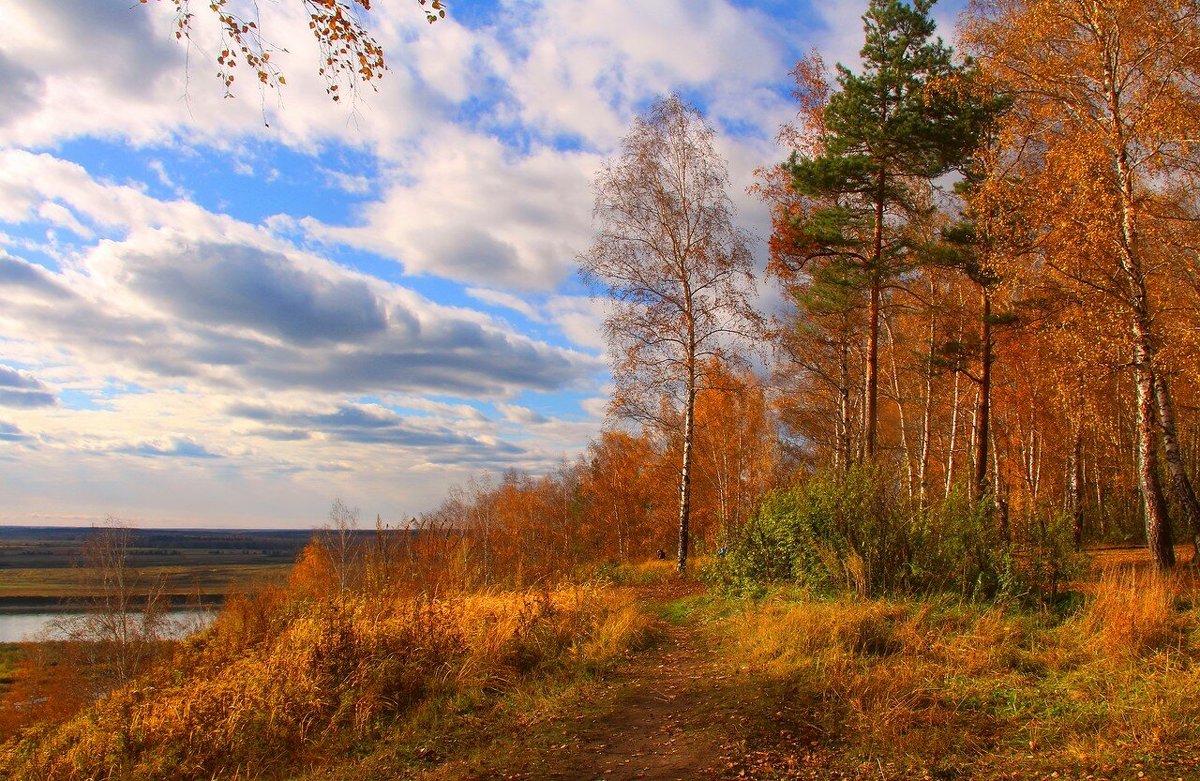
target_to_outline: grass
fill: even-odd
[[[1163,575],[1138,567],[1109,567],[1055,612],[937,597],[906,599],[817,598],[796,588],[775,589],[758,601],[721,597],[676,576],[669,564],[652,562],[609,569],[606,585],[454,594],[435,601],[374,593],[337,599],[301,584],[231,601],[210,634],[184,647],[153,676],[112,694],[60,728],[36,728],[0,751],[0,779],[151,778],[441,779],[493,778],[506,767],[519,778],[571,746],[578,750],[612,739],[585,726],[599,708],[613,706],[632,669],[654,670],[680,656],[656,651],[628,669],[625,660],[657,638],[689,638],[706,667],[679,671],[678,680],[709,693],[698,708],[730,728],[725,777],[935,779],[1200,777],[1200,604],[1191,574]],[[607,673],[618,666],[626,671],[615,685]]]
[[[0,748],[0,779],[143,778],[233,778],[289,776],[349,752],[371,752],[379,735],[430,715],[451,703],[467,715],[503,697],[532,696],[507,712],[526,711],[540,681],[589,677],[601,672],[642,641],[647,621],[628,593],[594,587],[565,587],[533,592],[480,592],[435,600],[373,594],[346,595],[314,600],[300,592],[275,592],[231,602],[209,632],[184,646],[155,672],[117,690],[60,727],[36,728]]]
[[[21,644],[13,643],[0,643],[0,699],[15,680],[16,671],[22,656]]]
[[[596,568],[592,576],[599,580],[621,586],[649,586],[669,584],[679,579],[677,566],[674,562],[666,560],[651,560],[642,562],[625,562],[604,564]]]
[[[793,592],[750,605],[723,625],[723,653],[732,664],[746,665],[755,677],[791,688],[795,701],[813,704],[802,720],[810,733],[837,738],[820,742],[831,752],[821,760],[829,770],[853,774],[875,764],[885,776],[963,778],[1090,777],[1122,772],[1137,757],[1154,757],[1163,778],[1194,777],[1200,762],[1200,612],[1183,602],[1181,580],[1151,573],[1107,573],[1077,613],[1061,616],[943,600],[799,600]],[[760,758],[759,774],[794,759],[795,747],[778,744]]]
[[[424,702],[406,718],[397,721],[333,761],[296,774],[294,781],[357,781],[398,778],[450,779],[485,776],[498,757],[521,757],[554,752],[568,733],[557,726],[586,716],[596,700],[603,696],[604,686],[595,674],[568,669],[517,684],[511,691],[501,693],[477,691],[437,696]]]

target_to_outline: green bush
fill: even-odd
[[[973,600],[1015,597],[1028,601],[1053,601],[1064,582],[1076,572],[1068,529],[1058,517],[1042,513],[1007,536],[1002,528],[990,497],[973,501],[956,489],[948,498],[925,510],[902,494],[898,481],[879,468],[858,467],[841,477],[828,473],[817,474],[800,486],[768,494],[747,524],[730,543],[727,554],[706,573],[709,579],[733,594],[756,595],[775,582],[797,584],[816,593],[852,592],[865,597],[888,593],[953,593]]]
[[[1082,576],[1086,569],[1086,558],[1074,549],[1071,519],[1060,512],[1044,511],[1014,531],[1016,582],[1022,590],[1017,596],[1044,606],[1058,603],[1068,582]]]
[[[731,591],[751,594],[768,583],[795,582],[817,592],[850,590],[865,595],[892,590],[904,580],[910,532],[908,519],[894,487],[870,469],[854,469],[841,480],[830,474],[819,474],[799,487],[770,493],[731,545],[715,576]]]
[[[1012,593],[1017,584],[1012,545],[1005,538],[990,496],[972,502],[962,490],[956,488],[945,500],[917,515],[913,530],[914,554],[910,565],[913,585],[926,592],[948,592],[974,599],[989,599]]]

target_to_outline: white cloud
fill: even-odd
[[[60,203],[50,202],[43,202],[37,207],[36,214],[43,220],[54,225],[65,228],[82,238],[89,239],[95,235],[93,231],[81,223],[72,212]]]
[[[585,399],[580,402],[580,406],[584,412],[596,419],[603,419],[606,417],[610,401],[607,397],[593,397]]]
[[[648,100],[675,89],[703,104],[718,132],[741,222],[765,235],[765,209],[743,193],[754,168],[781,155],[768,140],[793,111],[782,83],[795,51],[817,42],[830,60],[852,57],[861,44],[862,0],[813,4],[828,29],[819,39],[798,10],[790,27],[768,16],[768,7],[722,0],[544,0],[502,2],[493,12],[468,10],[430,27],[412,2],[380,3],[370,16],[392,70],[356,103],[332,105],[315,70],[317,56],[301,2],[261,3],[262,23],[290,82],[281,97],[237,81],[237,99],[225,100],[213,73],[214,29],[202,5],[192,47],[173,41],[171,4],[122,0],[0,1],[0,224],[0,285],[6,293],[0,323],[0,459],[19,496],[7,496],[0,520],[36,517],[96,518],[110,512],[151,523],[317,523],[334,495],[394,518],[436,503],[447,484],[479,470],[513,466],[542,470],[583,447],[604,414],[608,389],[592,387],[602,372],[604,302],[574,294],[575,256],[591,242],[592,176]],[[310,162],[314,185],[372,198],[346,221],[294,199],[275,217],[218,214],[194,200],[236,210],[268,184],[292,177],[295,154],[324,154]],[[540,335],[554,331],[579,349],[558,348],[464,304],[463,287],[471,300],[522,314]],[[46,150],[79,139],[100,141],[122,152],[98,164],[82,143],[77,163],[16,148]],[[175,200],[154,199],[121,163],[139,155]],[[561,389],[594,393],[565,414]],[[325,249],[376,274],[350,270],[322,256]],[[212,163],[207,183],[188,173],[198,159]],[[399,264],[383,271],[367,249]],[[944,17],[962,2],[947,0],[937,8]]]
[[[546,417],[526,407],[512,404],[499,403],[495,406],[503,415],[506,421],[523,427],[540,425],[549,422]]]
[[[550,137],[561,134],[578,136],[599,149],[609,148],[631,119],[631,109],[639,103],[672,90],[705,85],[719,97],[743,93],[750,84],[775,77],[782,63],[782,47],[764,33],[764,19],[756,13],[719,0],[691,3],[678,0],[633,4],[619,0],[563,0],[534,9],[516,8],[511,12],[528,16],[513,37],[494,37],[487,45],[491,60],[513,93],[521,121]]]
[[[329,186],[351,194],[365,194],[370,192],[373,186],[370,178],[362,174],[355,174],[323,168],[318,169],[324,175]]]
[[[597,351],[605,350],[607,346],[605,338],[604,320],[608,313],[608,305],[605,300],[579,296],[558,295],[550,298],[546,304],[545,309],[547,319],[557,325],[563,334],[575,344]]]
[[[361,247],[397,260],[407,273],[435,275],[476,285],[528,291],[550,291],[572,272],[575,255],[589,240],[591,203],[590,181],[600,159],[590,154],[539,149],[523,156],[514,154],[497,139],[454,130],[409,160],[409,165],[387,172],[383,199],[363,207],[360,227],[329,226],[310,219],[304,223],[313,238]]]
[[[535,322],[544,322],[542,315],[528,302],[515,294],[482,288],[467,288],[465,292],[471,297],[480,302],[494,306],[512,310]]]
[[[528,408],[512,407],[504,421],[491,421],[469,404],[430,400],[431,395],[502,401],[528,389],[550,392],[575,387],[600,368],[593,357],[541,343],[473,310],[437,304],[401,286],[344,268],[287,243],[266,230],[180,202],[157,202],[135,187],[97,182],[78,166],[54,158],[9,150],[0,169],[0,216],[17,223],[53,216],[58,208],[117,234],[79,250],[69,264],[56,272],[0,252],[0,282],[7,304],[0,312],[0,340],[7,360],[34,367],[61,392],[93,399],[92,408],[58,404],[48,386],[33,375],[4,366],[0,376],[8,444],[23,449],[22,464],[58,459],[50,474],[82,458],[132,461],[131,475],[156,471],[158,461],[185,466],[198,482],[211,487],[221,469],[289,481],[296,475],[351,469],[373,474],[382,462],[405,474],[439,463],[448,475],[467,468],[541,467],[587,438],[574,428],[550,429],[536,447],[514,443],[513,420],[554,422]],[[150,489],[136,513],[150,512],[169,498]],[[388,407],[347,400],[372,393],[386,398]],[[415,492],[429,498],[428,480]]]
[[[381,8],[376,15],[393,67],[374,91],[364,88],[371,100],[333,104],[325,92],[325,81],[315,73],[321,57],[307,27],[308,17],[302,3],[265,3],[257,8],[261,30],[276,47],[272,58],[285,74],[289,85],[280,93],[260,90],[249,72],[241,72],[243,82],[234,81],[235,100],[225,100],[222,85],[213,75],[219,43],[214,16],[204,7],[196,9],[191,43],[174,40],[174,14],[169,3],[134,4],[120,0],[61,0],[34,3],[0,0],[0,13],[7,22],[0,31],[0,75],[7,76],[14,99],[0,128],[0,143],[41,146],[80,136],[119,137],[140,145],[186,139],[224,148],[240,137],[259,137],[307,149],[327,139],[342,139],[352,143],[390,143],[407,130],[415,138],[438,102],[415,74],[417,64],[405,61],[423,21],[406,3]],[[36,63],[36,69],[20,68],[13,63]]]
[[[67,274],[50,274],[15,258],[0,259],[0,284],[13,291],[12,304],[0,313],[2,332],[11,340],[48,345],[54,354],[64,350],[107,371],[147,382],[180,379],[212,386],[234,385],[245,389],[299,387],[325,393],[362,393],[396,389],[474,397],[504,397],[523,389],[557,390],[579,382],[596,368],[586,356],[545,345],[506,329],[474,312],[437,305],[400,287],[352,273],[317,258],[209,238],[197,240],[166,229],[136,232],[123,242],[103,242]]]

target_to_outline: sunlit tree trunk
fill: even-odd
[[[868,332],[865,383],[864,432],[863,452],[865,461],[873,461],[875,454],[878,417],[877,411],[878,401],[878,356],[879,328],[881,312],[881,286],[877,271],[872,270],[869,296],[868,319]],[[882,260],[883,213],[883,197],[881,193],[876,205],[876,221],[874,231],[874,256],[876,266]],[[882,189],[883,171],[880,175]]]
[[[975,473],[977,448],[980,431],[980,390],[977,383],[972,397],[971,418],[971,428],[969,442],[966,455],[969,480],[967,486],[968,494],[972,499],[979,498],[975,492],[975,484],[973,477]]]
[[[1149,359],[1143,347],[1139,344],[1136,349],[1135,369],[1138,409],[1138,436],[1137,463],[1147,542],[1156,565],[1161,568],[1174,566],[1175,560],[1168,509],[1159,480],[1154,429],[1155,422],[1154,383],[1153,373],[1149,366]]]
[[[850,344],[848,339],[843,338],[840,347],[840,386],[838,391],[839,403],[839,421],[840,425],[839,440],[839,457],[838,470],[843,476],[851,460],[852,447],[851,436],[851,389]]]
[[[914,482],[914,466],[908,442],[906,419],[899,374],[899,369],[896,354],[895,336],[889,320],[885,315],[882,320],[888,337],[888,354],[891,372],[892,392],[897,411],[901,449],[904,458],[906,469],[906,483],[908,498],[912,499],[915,491]]]
[[[944,495],[948,497],[953,485],[955,462],[960,396],[960,373],[955,371],[954,378],[950,412],[951,416],[945,475]]]
[[[1068,467],[1068,495],[1067,499],[1068,511],[1072,519],[1072,529],[1073,543],[1076,550],[1080,550],[1082,546],[1084,523],[1084,512],[1082,494],[1083,483],[1082,436],[1082,420],[1077,416],[1073,424],[1073,442]]]
[[[689,382],[690,387],[687,396],[683,429],[683,442],[681,455],[678,527],[678,543],[677,566],[681,573],[685,571],[689,552],[690,530],[692,453],[694,429],[695,384],[694,379]]]
[[[926,361],[923,394],[923,407],[921,425],[920,453],[918,467],[918,491],[920,507],[927,508],[928,490],[927,479],[930,455],[934,368],[933,356],[936,346],[936,317],[931,307],[930,314],[927,349],[928,355]],[[931,300],[936,292],[931,281]]]

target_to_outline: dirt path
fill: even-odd
[[[661,644],[635,661],[613,683],[616,695],[611,709],[595,718],[581,720],[572,738],[545,767],[546,777],[576,781],[626,781],[632,779],[696,779],[714,776],[712,771],[721,758],[728,731],[721,718],[720,685],[723,677],[705,651],[702,637],[695,627],[668,626]]]
[[[558,779],[562,781],[631,781],[636,779],[696,781],[719,778],[729,753],[736,751],[737,735],[746,716],[740,711],[737,680],[711,650],[712,641],[704,627],[689,621],[681,625],[661,621],[661,640],[652,648],[635,655],[611,677],[598,697],[588,706],[587,713],[544,727],[557,737],[548,745],[532,746],[519,758],[496,757],[496,763],[471,778],[536,779]]]
[[[722,646],[728,642],[728,627],[706,624],[696,615],[684,615],[677,620],[657,619],[658,643],[630,655],[624,663],[551,719],[483,739],[482,750],[438,765],[417,776],[424,781],[710,781],[754,778],[773,781],[804,779],[857,778],[826,773],[829,758],[841,748],[841,741],[819,726],[826,706],[787,682],[766,677],[740,665]],[[678,600],[705,592],[697,583],[671,583],[637,588],[639,603],[649,607],[675,605],[665,612],[678,613]]]

